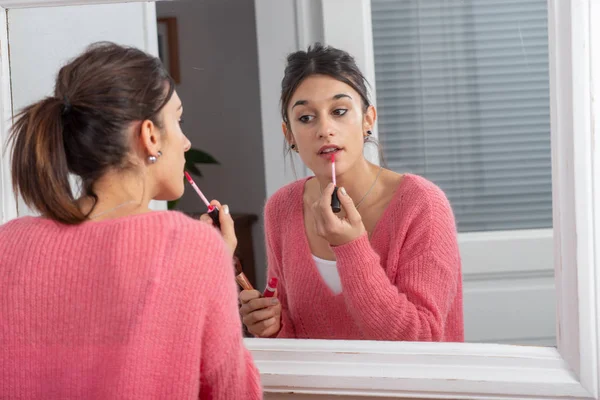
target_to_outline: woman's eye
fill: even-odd
[[[314,117],[315,116],[304,115],[300,117],[299,116],[298,120],[303,123],[307,123],[311,121]]]
[[[335,110],[334,110],[333,114],[338,116],[342,116],[349,110],[345,109],[337,109]]]

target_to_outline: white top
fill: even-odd
[[[341,282],[339,274],[337,268],[336,261],[325,260],[318,257],[311,255],[321,276],[327,285],[331,290],[336,295],[342,292]]]

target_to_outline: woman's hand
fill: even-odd
[[[313,204],[312,209],[315,220],[316,231],[318,235],[328,241],[330,245],[335,246],[343,245],[352,241],[364,234],[366,230],[362,221],[361,215],[356,208],[352,199],[347,194],[343,187],[338,189],[338,195],[342,208],[346,215],[343,219],[339,217],[331,210],[331,200],[334,189],[333,183],[329,183],[323,192],[319,200]]]
[[[219,209],[219,217],[220,227],[221,233],[233,256],[238,242],[235,232],[234,226],[234,222],[230,214],[228,205],[221,205],[217,200],[213,200],[209,203]],[[201,215],[200,220],[212,226],[214,226],[213,222],[210,216],[206,213]]]
[[[281,328],[281,305],[278,299],[276,298],[277,292],[275,293],[275,297],[267,298],[261,297],[261,293],[255,290],[244,290],[239,293],[239,298],[241,305],[240,312],[244,324],[250,333],[257,337],[267,338],[277,334]]]

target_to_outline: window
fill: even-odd
[[[439,185],[449,197],[461,232],[548,228],[552,226],[550,126],[548,59],[547,3],[543,0],[372,0],[371,7],[377,103],[379,114],[379,133],[388,167],[399,172],[411,172],[424,176]]]

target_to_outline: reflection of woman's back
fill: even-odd
[[[369,163],[363,156],[363,144],[368,142],[376,116],[375,109],[368,101],[364,79],[350,56],[342,51],[317,45],[307,52],[290,54],[283,83],[282,110],[284,133],[291,148],[315,174],[314,178],[302,179],[281,189],[268,200],[265,210],[265,224],[269,266],[268,277],[278,276],[278,305],[261,304],[249,291],[240,293],[245,324],[254,335],[269,337],[426,341],[463,341],[462,277],[454,217],[448,201],[441,189],[425,179],[411,174],[401,175]],[[338,214],[332,212],[331,202],[334,186],[332,180],[336,181],[342,212]],[[332,176],[332,152],[335,159],[335,176]]]
[[[182,107],[172,82],[159,60],[138,50],[110,44],[95,45],[62,69],[58,76],[55,95],[26,108],[16,121],[13,133],[13,181],[27,203],[42,213],[42,217],[21,217],[0,226],[0,377],[2,397],[23,399],[56,398],[117,399],[121,398],[226,399],[260,399],[261,391],[257,370],[243,345],[231,266],[231,251],[214,228],[174,211],[151,212],[148,206],[151,199],[166,200],[182,196],[184,153],[191,145],[179,127]],[[69,172],[78,175],[83,183],[83,196],[75,201],[69,185]],[[222,213],[222,225],[233,224],[231,218]]]

